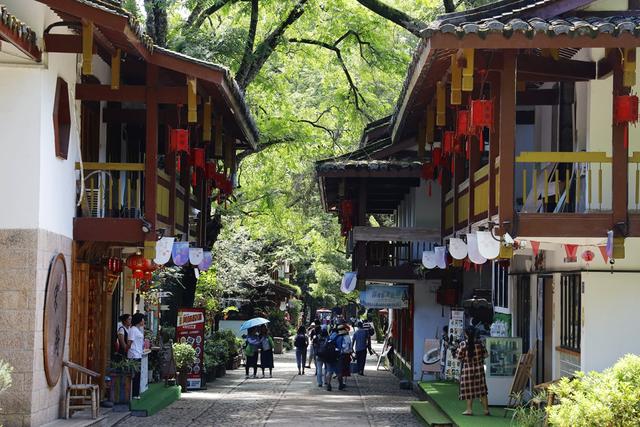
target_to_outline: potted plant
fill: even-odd
[[[172,348],[177,370],[178,370],[178,381],[183,392],[187,392],[187,375],[196,358],[196,351],[190,344],[184,343],[174,343]]]
[[[112,360],[109,365],[108,372],[111,380],[109,389],[111,401],[115,404],[128,404],[131,398],[130,394],[132,389],[131,384],[133,376],[140,371],[140,366],[137,361],[129,359],[123,359],[119,360]]]

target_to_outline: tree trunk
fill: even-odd
[[[144,5],[147,13],[146,28],[148,35],[152,37],[156,45],[162,47],[166,47],[167,41],[167,28],[168,24],[167,19],[167,7],[166,0],[145,0]]]
[[[359,3],[373,12],[390,21],[402,27],[416,36],[421,37],[421,31],[425,29],[428,26],[423,22],[410,16],[404,12],[388,5],[379,0],[357,0]]]

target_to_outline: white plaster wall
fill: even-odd
[[[640,355],[640,331],[637,327],[640,322],[640,312],[637,308],[637,303],[640,299],[640,273],[627,273],[612,275],[608,273],[582,273],[582,279],[584,283],[583,304],[583,331],[581,353],[581,363],[583,371],[595,370],[600,371],[613,365],[621,357],[629,353]]]
[[[428,338],[433,339],[442,335],[442,327],[448,324],[449,314],[449,308],[445,307],[443,316],[442,306],[436,304],[436,296],[435,292],[440,285],[440,280],[429,280],[427,281],[418,281],[414,286],[414,300],[413,335],[414,350],[413,361],[413,380],[416,381],[420,380],[422,369],[422,361],[424,350],[424,340]]]
[[[441,224],[441,188],[437,181],[431,181],[431,197],[428,196],[428,184],[425,180],[421,180],[421,184],[415,191],[415,226],[425,228],[439,228]]]

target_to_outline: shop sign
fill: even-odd
[[[194,363],[190,368],[187,377],[187,389],[200,389],[202,386],[202,380],[204,361],[204,330],[205,322],[204,309],[196,308],[182,308],[178,310],[177,320],[176,337],[177,342],[191,344],[196,352],[196,359]]]
[[[400,309],[407,308],[409,299],[408,292],[408,286],[367,285],[366,291],[360,291],[360,303],[368,308],[380,308]]]

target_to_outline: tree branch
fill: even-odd
[[[244,73],[248,72],[248,67],[253,55],[253,52],[257,29],[259,13],[259,5],[258,0],[251,0],[251,13],[249,30],[243,56],[236,79],[243,80],[247,76],[239,74],[240,72]]]
[[[240,87],[244,89],[251,83],[277,46],[281,41],[283,35],[287,28],[299,19],[304,12],[304,8],[308,0],[299,0],[287,16],[258,46],[252,56],[253,60],[249,62],[245,69],[239,69],[236,75],[236,79]],[[242,79],[239,78],[241,75]]]
[[[306,119],[299,119],[295,122],[301,123],[305,123],[310,125],[316,128],[324,130],[330,137],[334,142],[337,140],[338,132],[337,130],[330,129],[322,125],[318,124],[318,123],[324,115],[332,110],[336,106],[332,106],[322,112],[314,121]]]
[[[231,4],[235,3],[240,0],[216,0],[215,2],[205,9],[203,9],[201,4],[197,5],[191,12],[184,25],[190,29],[198,29],[209,16],[215,13],[227,4]]]
[[[367,119],[371,120],[371,117],[364,111],[360,105],[360,100],[366,104],[366,101],[361,94],[352,77],[345,63],[340,49],[336,45],[337,42],[333,44],[311,39],[303,38],[292,38],[288,40],[293,43],[307,44],[321,47],[330,50],[334,52],[346,78],[350,88],[350,92],[352,93],[355,107],[358,111],[364,115]]]
[[[261,152],[268,148],[279,144],[295,142],[295,138],[291,137],[285,137],[283,138],[275,139],[271,139],[267,140],[262,143],[254,150],[247,150],[243,151],[236,156],[238,165],[247,157],[254,154]]]
[[[412,17],[400,10],[394,8],[386,4],[379,0],[357,0],[360,4],[384,18],[402,27],[419,38],[421,31],[427,27],[426,23]]]

